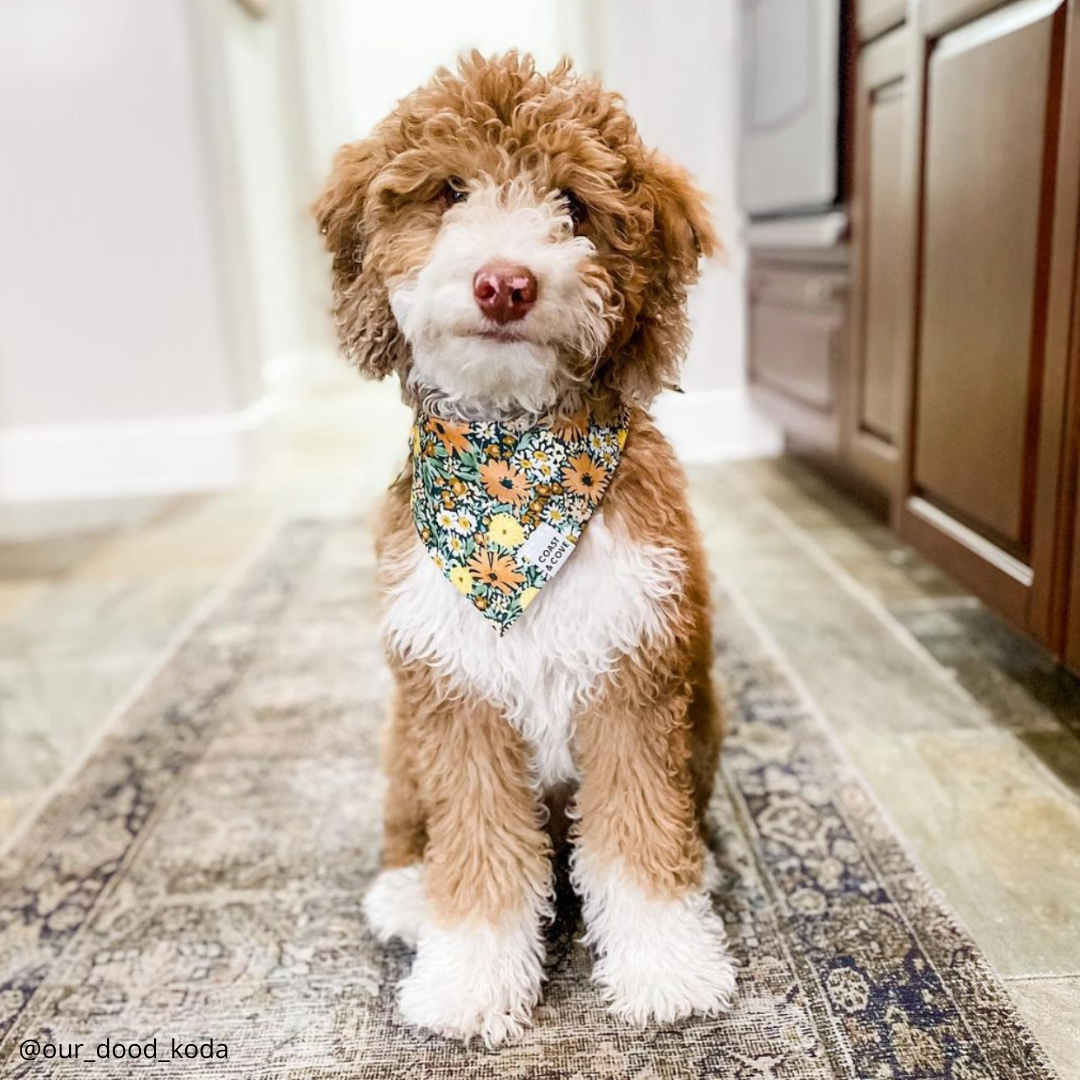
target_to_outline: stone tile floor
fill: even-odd
[[[827,720],[919,861],[1000,973],[1064,1078],[1080,1080],[1080,685],[849,500],[792,460],[782,459],[690,468],[694,499],[715,571],[729,589],[738,590]],[[0,845],[77,762],[131,689],[277,520],[300,514],[350,515],[368,508],[402,463],[408,420],[391,387],[330,392],[279,412],[256,450],[251,480],[236,492],[162,500],[132,500],[0,510],[0,588]]]

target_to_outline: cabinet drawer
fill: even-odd
[[[840,429],[839,376],[845,332],[847,275],[818,267],[769,268],[758,268],[751,274],[749,323],[748,327],[751,379],[758,402],[776,418],[795,441],[834,454],[839,451]]]
[[[868,41],[905,22],[907,4],[905,0],[860,0],[857,10],[857,30],[860,41]]]
[[[840,322],[834,314],[759,303],[752,305],[750,330],[754,343],[754,374],[755,380],[819,410],[831,411],[836,403],[835,368]]]

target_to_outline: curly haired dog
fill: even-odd
[[[736,981],[721,921],[708,901],[702,819],[717,763],[722,730],[709,675],[711,643],[706,565],[676,457],[645,411],[659,391],[673,384],[689,340],[685,293],[717,244],[702,198],[685,171],[643,145],[620,97],[573,73],[567,60],[546,75],[517,53],[488,60],[476,53],[401,101],[368,139],[341,148],[315,212],[332,256],[336,316],[343,351],[369,376],[399,375],[406,401],[430,414],[466,421],[561,418],[584,409],[601,419],[629,409],[629,434],[608,491],[568,562],[518,624],[500,637],[442,575],[417,535],[406,480],[391,488],[379,542],[386,648],[395,683],[387,763],[384,866],[364,902],[374,933],[418,946],[412,972],[400,985],[400,1008],[407,1021],[448,1035],[496,1042],[519,1034],[542,990],[545,918],[550,915],[553,879],[547,800],[570,798],[572,881],[582,900],[587,942],[595,951],[594,978],[615,1014],[641,1024],[726,1009]]]

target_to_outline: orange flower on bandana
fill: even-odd
[[[518,506],[528,498],[528,492],[525,477],[518,469],[503,461],[494,461],[483,464],[479,470],[480,478],[488,494],[502,502]]]
[[[571,492],[583,496],[595,504],[600,500],[607,477],[607,470],[593,461],[587,454],[582,454],[570,459],[567,465],[563,467],[563,482]]]
[[[438,437],[444,447],[449,454],[467,452],[471,447],[465,436],[469,428],[468,424],[450,422],[438,417],[430,417],[426,423],[426,429]]]
[[[480,583],[489,585],[504,594],[509,594],[525,581],[525,577],[517,571],[513,558],[482,549],[469,560],[468,566]]]
[[[589,414],[587,408],[583,408],[568,416],[552,424],[552,431],[559,440],[569,442],[584,438],[588,430],[589,424]]]

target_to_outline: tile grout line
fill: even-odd
[[[1033,973],[1029,975],[1000,975],[1002,981],[1008,983],[1021,983],[1047,981],[1071,981],[1076,980],[1080,981],[1080,972],[1068,972],[1060,973],[1053,972],[1049,973]]]
[[[890,604],[881,603],[891,615],[895,611],[908,612],[922,612],[976,610],[982,608],[984,604],[975,596],[943,596],[939,597],[913,598],[905,600],[897,600]]]

